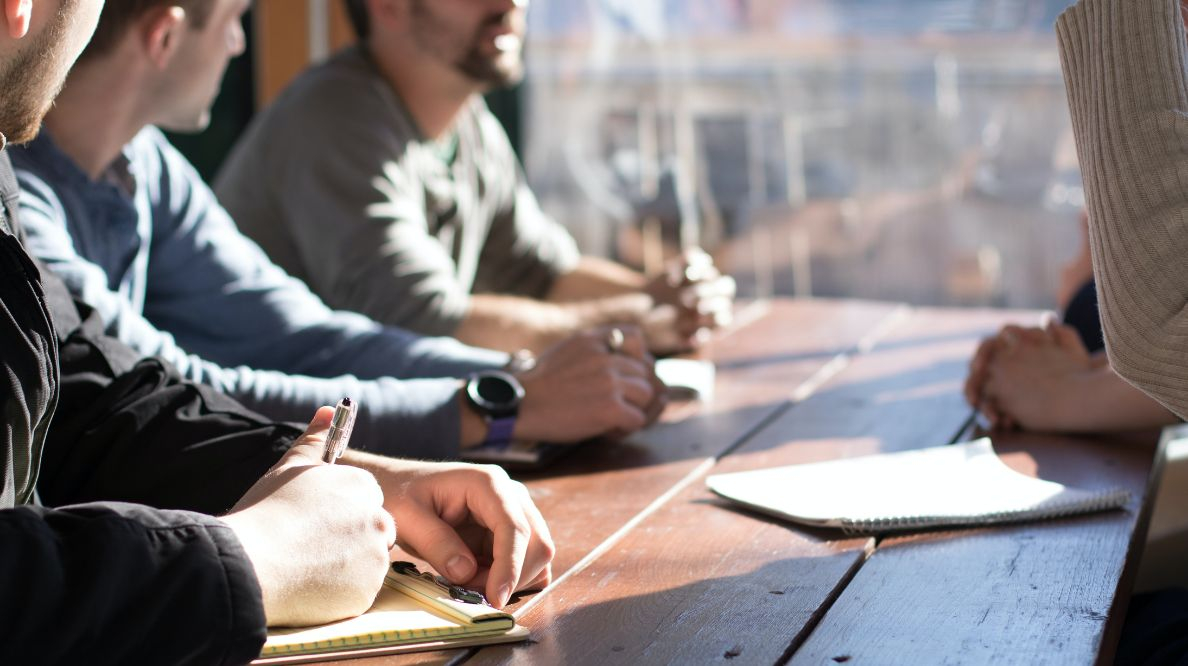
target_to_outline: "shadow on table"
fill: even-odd
[[[756,459],[745,468],[802,463],[905,450],[951,443],[966,431],[973,413],[961,394],[965,361],[951,360],[903,370],[894,364],[876,370],[868,366],[862,370],[864,376],[844,373],[803,402],[794,405],[733,454],[731,460],[736,461],[743,456]]]
[[[706,558],[698,562],[652,560],[641,562],[638,571],[620,572],[593,593],[608,600],[572,605],[572,597],[565,595],[547,596],[532,613],[534,618],[546,617],[547,626],[530,626],[533,641],[516,646],[492,647],[482,650],[476,663],[517,661],[553,664],[690,664],[724,662],[735,664],[770,664],[780,662],[790,648],[803,642],[817,613],[838,589],[861,558],[861,547],[821,556],[792,557],[768,562],[746,573],[747,565],[740,563],[739,575],[721,575],[729,565],[730,546],[726,544],[719,558]],[[682,577],[703,576],[700,580],[662,590],[665,576],[676,570]],[[707,543],[712,543],[713,535],[706,535]]]
[[[870,535],[854,534],[848,534],[840,529],[808,525],[794,522],[743,506],[720,497],[714,496],[693,500],[693,503],[714,507],[741,516],[788,529],[817,542],[837,542],[866,537]]]
[[[781,399],[732,409],[695,414],[677,421],[662,422],[621,441],[596,440],[580,444],[553,465],[541,470],[515,473],[521,481],[656,466],[691,459],[721,458],[741,446],[747,453],[784,446],[798,439],[867,436],[877,436],[885,443],[872,453],[948,443],[964,429],[972,413],[959,393],[965,360],[940,362],[906,372],[892,372],[884,376],[830,384],[800,404]]]
[[[516,477],[522,480],[539,479],[656,466],[684,460],[718,457],[788,406],[788,401],[776,401],[717,412],[693,415],[678,421],[658,423],[624,440],[595,440],[576,445],[573,451],[553,465],[541,470],[516,473]]]
[[[824,351],[790,353],[784,354],[765,354],[761,356],[741,358],[717,362],[715,367],[720,371],[737,370],[764,366],[770,364],[779,364],[831,358],[841,353],[854,352],[853,348],[848,350],[840,349]],[[899,351],[942,344],[970,341],[974,335],[991,335],[995,330],[978,326],[978,332],[963,331],[939,335],[918,336],[900,340],[882,341],[876,345],[876,352]]]
[[[851,436],[857,427],[892,440],[884,450],[899,450],[949,442],[965,425],[971,413],[960,392],[969,362],[968,353],[954,351],[953,357],[928,363],[922,367],[910,367],[912,354],[936,355],[929,347],[972,339],[970,330],[942,335],[925,335],[887,343],[859,358],[869,369],[871,361],[888,364],[884,375],[851,379],[855,374],[847,369],[802,403],[790,402],[796,386],[790,383],[781,399],[717,411],[711,406],[682,420],[659,423],[622,441],[598,441],[581,444],[563,460],[548,469],[516,475],[526,480],[660,465],[682,460],[723,457],[777,419],[791,431],[802,430],[810,437]],[[766,355],[719,364],[720,372],[829,356],[833,354]],[[738,400],[737,392],[747,388],[741,382],[729,399]],[[760,440],[782,434],[763,431]],[[770,393],[770,386],[757,389]]]

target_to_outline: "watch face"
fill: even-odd
[[[500,371],[484,371],[475,375],[468,384],[467,391],[472,403],[490,416],[502,416],[515,414],[523,397],[523,389],[515,378],[508,374]]]
[[[486,401],[495,405],[507,405],[513,402],[516,397],[516,393],[514,389],[505,379],[497,377],[479,377],[477,389],[480,396]]]

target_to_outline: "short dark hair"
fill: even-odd
[[[364,40],[369,37],[370,29],[370,18],[365,0],[342,0],[348,16],[348,17],[357,36],[360,40]]]
[[[187,19],[194,28],[201,29],[205,27],[214,8],[214,0],[117,0],[105,4],[93,36],[80,59],[102,55],[111,51],[132,24],[150,10],[161,7],[176,6],[181,7],[186,13]]]

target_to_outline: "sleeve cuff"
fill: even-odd
[[[224,663],[231,664],[246,663],[258,657],[267,637],[266,620],[261,589],[251,561],[232,529],[221,523],[207,527],[207,532],[214,543],[226,577],[230,610],[228,621],[230,631]]]

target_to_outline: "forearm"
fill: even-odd
[[[382,379],[361,381],[350,376],[325,379],[287,375],[279,385],[255,384],[253,395],[240,398],[247,406],[278,420],[298,422],[308,421],[319,406],[333,404],[346,395],[361,405],[350,447],[386,455],[436,459],[456,459],[462,441],[457,396],[461,380],[452,378],[407,380]]]
[[[1057,26],[1073,124],[1090,213],[1090,229],[1094,268],[1101,296],[1101,312],[1112,365],[1118,373],[1176,413],[1188,416],[1188,355],[1183,343],[1188,326],[1188,273],[1183,270],[1183,258],[1188,252],[1188,207],[1181,175],[1187,160],[1184,154],[1188,130],[1182,119],[1188,110],[1188,90],[1185,85],[1185,38],[1178,0],[1084,0],[1061,16]]]
[[[251,564],[232,531],[213,518],[183,512],[159,511],[128,504],[92,504],[55,509],[27,506],[0,512],[0,576],[4,576],[5,602],[0,609],[0,663],[181,663],[240,664],[257,656],[265,638],[265,618],[260,590]]]
[[[228,510],[286,451],[299,431],[287,425],[275,423],[249,412],[213,390],[183,382],[157,359],[149,359],[109,380],[100,375],[106,359],[97,356],[85,363],[77,361],[80,346],[73,338],[63,346],[62,382],[58,411],[44,447],[38,490],[45,503],[60,505],[94,501],[120,501],[215,514]]]
[[[558,303],[588,300],[643,292],[648,284],[644,275],[615,262],[597,257],[583,256],[575,269],[557,278],[546,297],[548,301]]]
[[[402,379],[460,377],[480,369],[499,367],[508,361],[506,355],[495,351],[467,346],[451,338],[422,336],[397,328],[384,326],[354,313],[327,310],[321,305],[305,303],[283,311],[274,304],[268,312],[261,313],[262,306],[242,305],[239,310],[226,312],[227,326],[239,328],[177,337],[179,342],[191,352],[224,366],[247,366],[315,377],[336,377],[349,374],[364,379],[391,377]]]
[[[374,474],[381,471],[388,472],[410,471],[424,467],[428,463],[420,460],[385,456],[349,448],[343,452],[339,462],[366,470]]]
[[[1091,433],[1137,430],[1171,425],[1180,422],[1175,415],[1150,396],[1129,384],[1109,367],[1105,366],[1086,373],[1076,387],[1067,394],[1066,399],[1064,431]]]
[[[411,347],[423,362],[403,370],[414,376],[427,373],[430,377],[406,379],[384,376],[384,371],[396,371],[401,359],[389,359],[383,349],[361,350],[354,359],[319,358],[308,360],[307,375],[245,367],[224,367],[170,345],[162,356],[175,364],[186,379],[212,387],[257,412],[277,421],[306,422],[321,405],[332,405],[346,395],[363,404],[354,436],[355,447],[386,454],[441,459],[457,458],[459,443],[458,414],[453,399],[458,378],[477,370],[500,367],[507,361],[504,355],[463,345],[447,338],[412,338]],[[396,332],[375,344],[388,344]]]
[[[577,332],[604,324],[614,323],[639,324],[651,307],[651,299],[641,294],[629,294],[568,303],[553,303],[512,296],[480,294],[472,297],[468,314],[455,333],[457,339],[467,344],[512,352],[522,349],[528,349],[538,353]]]

